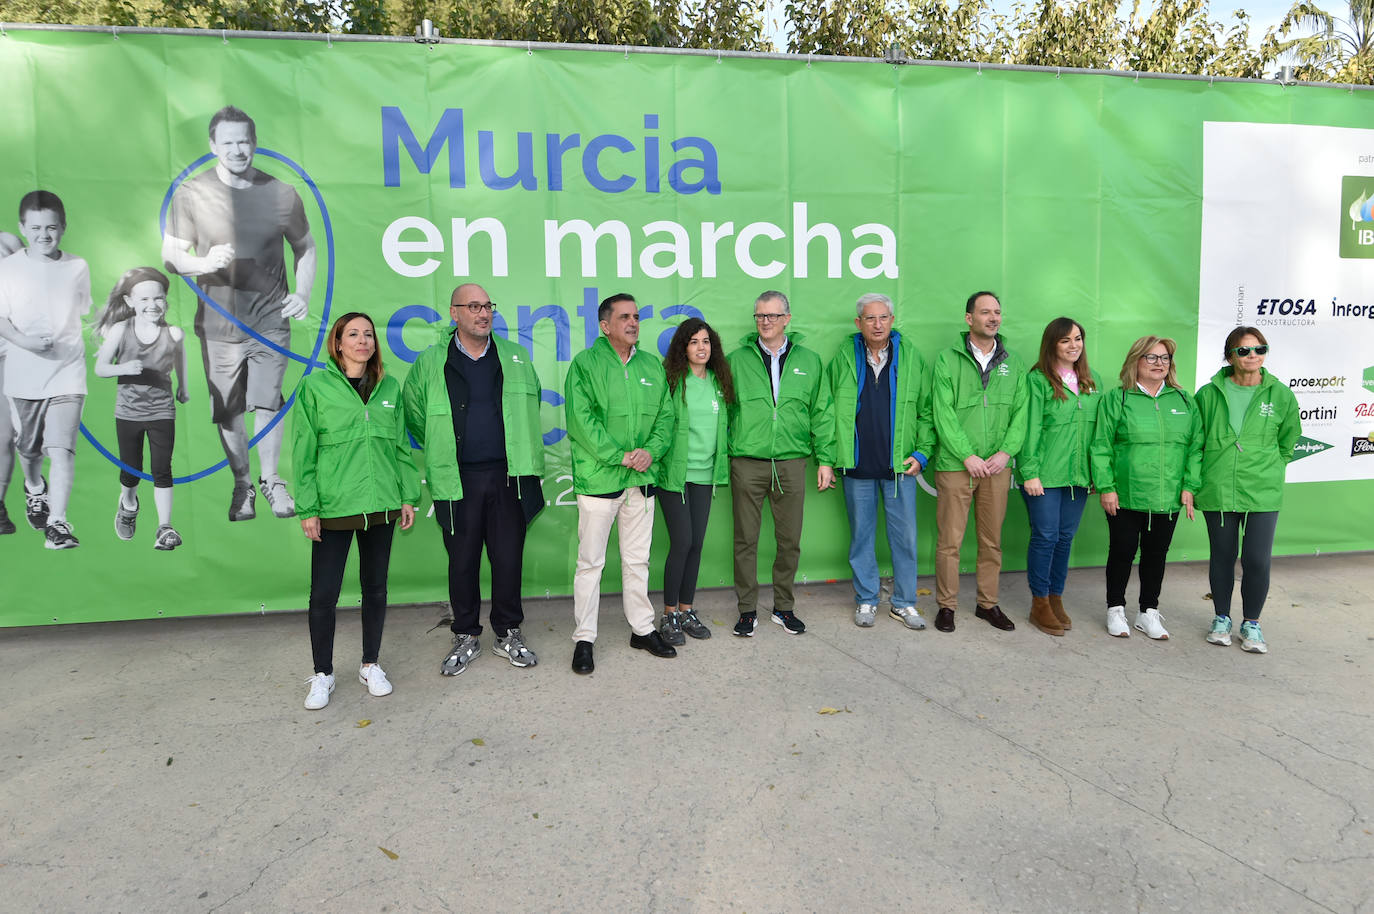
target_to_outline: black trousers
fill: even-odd
[[[509,629],[523,624],[523,611],[520,592],[526,524],[517,496],[514,479],[508,476],[505,469],[473,470],[459,468],[464,498],[457,501],[434,501],[435,513],[449,558],[449,593],[453,616],[451,628],[454,633],[480,635],[482,631],[479,615],[481,601],[479,573],[483,544],[491,567],[491,597],[490,624],[498,637],[503,637]]]
[[[128,466],[139,470],[143,469],[143,442],[146,435],[150,452],[150,472],[155,488],[170,488],[173,484],[171,461],[175,438],[175,422],[171,419],[148,421],[127,420],[116,417],[116,438],[121,462]],[[127,471],[120,469],[120,484],[127,488],[134,488],[139,484],[140,478]]]
[[[1270,583],[1270,568],[1278,512],[1204,512],[1210,542],[1209,576],[1215,614],[1229,617],[1235,579],[1235,562],[1239,551],[1242,572],[1241,587],[1243,619],[1257,621],[1263,609]]]
[[[391,549],[395,523],[376,524],[366,530],[320,530],[321,541],[312,543],[311,583],[308,616],[315,672],[331,674],[336,611],[350,546],[355,537],[358,544],[362,634],[362,663],[374,663],[378,660],[387,604],[387,579]]]
[[[1106,566],[1106,593],[1108,606],[1124,606],[1126,586],[1129,582],[1131,567],[1139,551],[1139,605],[1142,610],[1157,607],[1166,565],[1167,555],[1179,514],[1139,512],[1122,508],[1114,515],[1107,515],[1109,534],[1109,549]]]
[[[669,548],[664,567],[664,605],[673,607],[693,603],[698,579],[701,556],[711,508],[712,485],[686,483],[682,494],[659,489],[657,499],[660,512],[664,519],[669,539]]]

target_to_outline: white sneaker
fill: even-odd
[[[1138,612],[1134,627],[1152,639],[1159,640],[1165,640],[1169,639],[1169,634],[1162,624],[1163,618],[1155,607]]]
[[[369,693],[376,698],[388,695],[393,691],[393,687],[380,665],[375,663],[360,666],[358,676],[360,682],[368,687]]]
[[[332,674],[316,673],[306,681],[310,688],[303,706],[308,710],[317,710],[326,707],[329,702],[329,696],[335,688],[335,678]]]
[[[854,614],[854,620],[856,625],[860,627],[873,627],[875,623],[876,611],[877,607],[872,604],[861,603],[856,608]]]
[[[1112,606],[1107,609],[1107,630],[1110,636],[1125,638],[1130,636],[1130,631],[1125,616],[1125,606]]]

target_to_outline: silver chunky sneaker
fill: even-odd
[[[463,672],[471,661],[480,651],[480,644],[477,636],[466,634],[453,634],[453,647],[441,665],[441,674],[447,676],[456,676]]]
[[[872,604],[862,603],[856,606],[854,614],[854,621],[857,626],[862,627],[871,627],[875,624],[876,612],[876,606]]]
[[[505,657],[513,666],[522,668],[537,665],[537,656],[524,644],[519,628],[510,628],[505,637],[498,637],[492,649],[494,654]]]
[[[922,630],[926,629],[926,623],[921,614],[915,606],[893,606],[890,611],[890,616],[904,624],[909,630]]]

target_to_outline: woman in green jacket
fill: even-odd
[[[1235,581],[1235,562],[1239,550],[1242,570],[1241,590],[1243,617],[1240,632],[1242,650],[1257,653],[1268,652],[1258,621],[1268,592],[1273,542],[1286,470],[1301,430],[1297,400],[1291,390],[1263,368],[1269,347],[1263,333],[1255,327],[1237,327],[1228,334],[1222,356],[1227,363],[1196,393],[1204,434],[1198,507],[1205,515],[1210,545],[1209,575],[1215,616],[1206,641],[1229,647],[1232,628],[1230,608]]]
[[[1027,577],[1032,596],[1031,623],[1045,633],[1058,636],[1073,627],[1062,603],[1071,547],[1085,507],[1090,485],[1089,448],[1096,426],[1102,384],[1088,367],[1083,326],[1069,317],[1060,317],[1050,322],[1043,332],[1038,363],[1029,371],[1028,427],[1017,468],[1032,532],[1027,551]]]
[[[670,541],[664,567],[664,610],[660,633],[672,645],[684,645],[686,634],[697,639],[710,639],[711,633],[692,609],[714,486],[728,483],[727,406],[735,402],[733,380],[717,333],[703,320],[693,317],[683,321],[672,336],[663,362],[675,420],[673,439],[660,465],[657,499]]]
[[[296,504],[304,535],[312,541],[311,579],[308,618],[315,672],[310,678],[305,707],[311,711],[325,707],[335,686],[332,659],[336,609],[350,545],[356,535],[359,551],[363,653],[358,677],[374,697],[388,695],[393,687],[377,662],[385,616],[389,560],[395,524],[410,529],[420,486],[406,435],[399,382],[383,373],[373,321],[365,314],[351,311],[335,321],[326,340],[330,363],[302,379],[293,411],[293,459],[297,483]]]
[[[1109,527],[1109,550],[1106,567],[1108,633],[1116,637],[1129,637],[1125,616],[1125,592],[1135,555],[1139,552],[1139,610],[1133,627],[1155,640],[1168,639],[1158,607],[1167,556],[1180,509],[1193,519],[1202,438],[1200,419],[1193,398],[1177,384],[1174,360],[1176,345],[1174,340],[1146,335],[1132,345],[1122,366],[1119,387],[1103,396],[1091,449],[1092,480],[1099,492]]]

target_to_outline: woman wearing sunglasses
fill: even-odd
[[[1202,441],[1202,427],[1194,399],[1177,384],[1174,361],[1176,346],[1174,340],[1146,335],[1133,343],[1122,365],[1119,386],[1102,397],[1096,431],[1090,449],[1093,482],[1099,492],[1109,527],[1109,549],[1106,567],[1108,633],[1118,638],[1131,635],[1125,618],[1125,593],[1132,565],[1139,551],[1139,609],[1133,626],[1154,640],[1168,639],[1158,607],[1168,551],[1180,509],[1193,519]]]
[[[1223,356],[1226,364],[1199,390],[1196,399],[1204,427],[1201,482],[1195,502],[1206,520],[1210,544],[1209,575],[1215,616],[1206,641],[1223,646],[1231,645],[1232,621],[1230,611],[1238,550],[1242,567],[1241,592],[1243,619],[1240,629],[1241,648],[1250,653],[1268,652],[1258,621],[1269,587],[1272,548],[1287,466],[1301,430],[1297,400],[1291,390],[1263,367],[1269,348],[1263,333],[1255,327],[1236,327],[1225,340]]]

